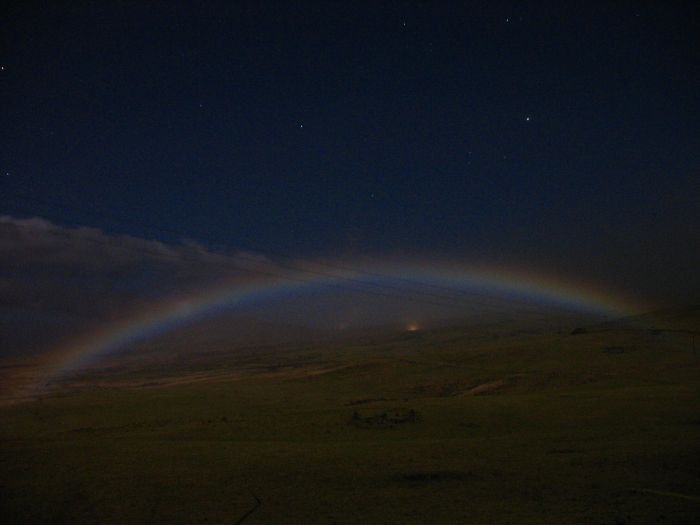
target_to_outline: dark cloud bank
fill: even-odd
[[[111,236],[93,228],[70,228],[59,226],[40,218],[20,219],[5,216],[0,219],[0,328],[3,338],[3,352],[43,350],[54,342],[85,330],[98,323],[107,323],[141,307],[156,303],[163,298],[175,295],[186,295],[223,279],[244,281],[262,275],[243,270],[261,268],[269,263],[254,254],[226,255],[214,254],[192,241],[174,245],[127,236]]]

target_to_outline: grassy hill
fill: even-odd
[[[159,354],[159,359],[115,361],[65,381],[40,398],[0,408],[0,512],[14,523],[237,523],[356,523],[585,524],[696,523],[700,508],[700,348],[693,352],[691,333],[700,327],[697,308],[678,313],[684,330],[655,327],[651,316],[630,327],[616,323],[570,335],[575,324],[506,322],[304,344],[205,348]]]

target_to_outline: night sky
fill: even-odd
[[[183,4],[151,2],[18,2],[3,15],[1,65],[0,216],[36,218],[67,227],[89,226],[110,233],[174,243],[188,238],[212,249],[300,257],[434,257],[532,267],[573,275],[666,300],[695,298],[700,290],[700,210],[700,17],[694,2],[569,2],[359,3],[255,2]]]

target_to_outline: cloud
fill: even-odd
[[[101,271],[147,262],[182,266],[186,264],[208,262],[224,262],[228,257],[207,251],[204,247],[188,240],[180,245],[168,245],[159,241],[143,239],[125,235],[117,236],[108,235],[97,229],[85,227],[70,228],[57,225],[40,218],[21,219],[5,216],[0,216],[0,256],[4,264],[9,257],[31,265],[78,265],[82,268],[91,268]]]
[[[92,324],[119,317],[139,306],[144,306],[170,296],[197,290],[223,280],[242,283],[262,279],[279,269],[263,255],[245,252],[228,254],[214,252],[193,241],[185,241],[176,245],[124,235],[113,236],[94,228],[61,226],[40,218],[18,218],[0,215],[0,334],[6,342],[4,352],[10,345],[21,349],[44,345],[47,341]]]
[[[143,267],[158,265],[171,270],[191,270],[194,275],[229,274],[237,272],[242,275],[248,270],[273,264],[264,255],[247,252],[227,254],[213,252],[195,241],[185,240],[176,245],[126,235],[112,236],[96,228],[60,226],[40,218],[19,219],[7,216],[0,216],[0,263],[4,267],[20,267],[26,270],[33,268],[79,268],[81,272],[92,272],[100,274],[110,274],[115,271],[138,270]]]

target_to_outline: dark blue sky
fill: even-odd
[[[5,16],[1,62],[2,104],[0,213],[17,216],[40,216],[61,224],[98,226],[109,232],[170,240],[182,235],[216,246],[307,256],[408,254],[491,258],[508,262],[541,261],[577,268],[583,260],[603,271],[606,266],[647,278],[665,271],[690,272],[698,260],[700,137],[700,32],[698,12],[691,2],[535,2],[531,3],[467,2],[457,7],[434,3],[269,3],[257,2],[183,7],[159,2],[61,2],[45,5],[19,1]]]

